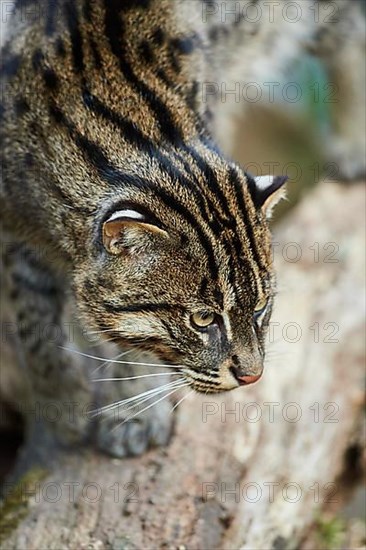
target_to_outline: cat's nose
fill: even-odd
[[[262,376],[262,372],[256,375],[251,375],[245,374],[242,368],[233,366],[230,369],[230,370],[234,377],[239,383],[241,385],[247,385],[252,384],[259,380]]]

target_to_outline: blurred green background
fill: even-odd
[[[275,212],[275,220],[281,217],[287,209],[292,207],[321,179],[335,179],[336,166],[326,162],[324,145],[331,132],[332,122],[332,89],[328,87],[327,75],[320,61],[310,55],[305,55],[293,63],[283,75],[282,79],[274,76],[272,82],[280,82],[279,86],[274,87],[274,103],[249,103],[241,120],[237,120],[237,137],[234,158],[256,176],[255,169],[259,165],[262,174],[268,173],[268,162],[279,163],[275,169],[276,174],[286,173],[289,177],[288,192],[289,201],[279,204]],[[288,88],[288,95],[296,96],[296,88],[288,85],[295,82],[300,92],[299,99],[293,102],[287,101],[282,97]],[[271,83],[271,76],[267,79]]]

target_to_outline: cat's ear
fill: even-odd
[[[270,218],[274,207],[281,199],[285,198],[286,194],[285,184],[288,179],[288,176],[276,176],[268,175],[266,176],[259,176],[251,178],[250,190],[254,204],[257,208],[261,208],[267,218]]]
[[[103,224],[102,233],[103,244],[105,248],[110,254],[119,255],[129,251],[140,251],[147,248],[149,236],[157,235],[165,237],[168,237],[168,233],[161,226],[156,219],[133,209],[128,208],[114,211]]]

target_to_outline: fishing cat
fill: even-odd
[[[359,141],[349,124],[361,124],[352,114],[362,105],[361,61],[365,27],[358,2],[336,1],[338,21],[329,23],[323,15],[315,22],[317,2],[301,2],[303,16],[295,23],[281,13],[270,20],[265,11],[270,3],[254,1],[217,3],[193,0],[45,0],[16,2],[2,53],[2,156],[1,213],[3,228],[3,299],[6,339],[11,342],[18,361],[21,399],[29,412],[28,441],[39,453],[53,435],[65,443],[94,439],[98,447],[116,456],[141,454],[147,447],[167,443],[173,422],[168,397],[184,385],[201,392],[221,392],[254,382],[262,375],[265,336],[273,305],[275,286],[268,221],[272,208],[283,194],[285,176],[252,177],[221,152],[229,136],[228,117],[218,96],[202,94],[205,82],[254,79],[273,63],[279,66],[290,59],[303,44],[325,57],[335,75],[346,77],[352,98],[339,105],[345,171],[352,177],[363,171]],[[96,370],[82,330],[94,332],[118,348],[115,370]],[[153,375],[153,356],[180,377],[159,388]],[[53,404],[60,413],[55,423],[44,415],[35,422],[34,407]],[[94,384],[102,371],[128,380]],[[84,412],[102,406],[107,419],[92,420]],[[247,7],[263,9],[261,18],[253,23]],[[124,400],[116,419],[113,403]],[[233,19],[222,10],[240,10]],[[135,404],[144,409],[132,419]],[[349,63],[350,50],[356,62]],[[151,363],[144,372],[140,365]]]

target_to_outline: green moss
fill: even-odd
[[[329,519],[319,518],[317,522],[317,536],[319,543],[319,548],[326,550],[334,550],[342,547],[342,542],[344,538],[346,527],[345,523],[339,518],[335,518]]]
[[[38,467],[32,469],[26,474],[13,486],[9,487],[9,491],[1,505],[0,510],[0,543],[10,536],[13,531],[18,525],[21,520],[27,515],[29,500],[37,491],[38,485],[47,475],[47,470]]]

